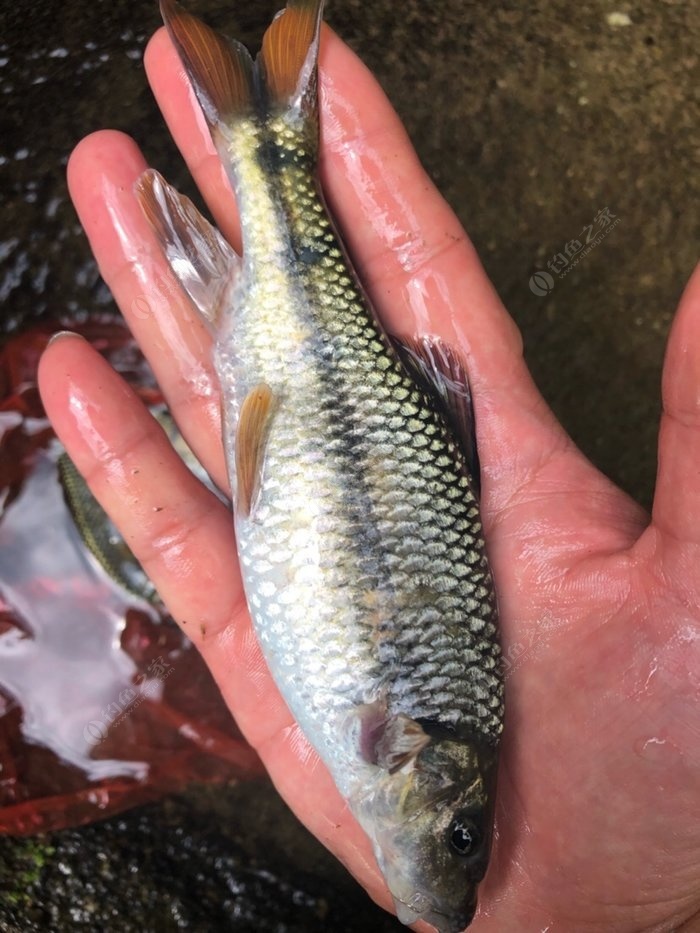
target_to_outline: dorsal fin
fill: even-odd
[[[480,467],[477,447],[473,406],[467,370],[458,353],[437,337],[424,335],[412,337],[392,337],[392,341],[403,363],[421,387],[438,402],[466,457],[467,465],[476,494],[480,494]]]

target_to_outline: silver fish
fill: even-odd
[[[244,256],[238,257],[191,205],[151,170],[141,178],[137,192],[176,276],[215,334],[215,366],[222,389],[224,426],[240,562],[254,628],[279,689],[369,837],[403,923],[424,919],[444,933],[463,930],[476,910],[476,887],[486,871],[490,845],[497,752],[503,717],[503,693],[494,591],[485,553],[477,496],[478,470],[467,376],[455,353],[435,339],[390,340],[375,317],[328,214],[316,177],[318,147],[317,58],[322,0],[291,0],[269,27],[255,63],[244,47],[221,37],[169,0],[162,0],[162,11],[234,188],[241,219]]]

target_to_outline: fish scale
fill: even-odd
[[[317,180],[318,140],[316,73],[322,0],[291,0],[266,33],[256,62],[241,45],[223,39],[168,0],[161,0],[165,21],[196,93],[235,194],[241,223],[244,254],[239,258],[193,207],[152,173],[146,175],[139,195],[172,269],[215,336],[214,364],[221,387],[224,441],[233,496],[238,557],[254,628],[272,676],[301,728],[328,767],[337,786],[368,835],[403,923],[424,919],[443,933],[454,933],[468,924],[476,908],[476,887],[488,866],[498,746],[503,723],[503,683],[496,623],[496,603],[477,502],[478,467],[466,373],[456,354],[434,338],[390,340],[378,321],[330,217]]]
[[[309,175],[307,142],[301,133],[280,122],[242,158],[238,146],[237,183],[249,191],[240,208],[245,236],[254,241],[245,275],[259,282],[249,296],[242,292],[227,340],[236,348],[231,366],[223,348],[219,352],[222,386],[278,385],[280,403],[271,420],[254,521],[238,522],[237,533],[248,591],[276,595],[251,599],[255,626],[263,644],[273,644],[273,673],[299,721],[325,722],[330,705],[343,713],[385,695],[390,712],[445,723],[495,739],[501,731],[501,682],[493,619],[494,598],[482,540],[478,509],[461,455],[444,424],[408,375],[367,306]],[[289,504],[320,496],[328,500],[335,522],[353,533],[324,539],[324,560],[319,562],[314,619],[283,607],[309,603],[308,584],[299,584],[291,559],[303,560],[290,540],[301,521],[311,528],[317,516],[301,517]],[[366,643],[361,669],[354,669],[355,691],[328,684],[319,692],[309,670],[331,663],[355,636]],[[441,651],[441,662],[474,657],[448,691],[435,692],[437,663],[421,660],[422,649]],[[309,335],[295,350],[295,369],[280,385],[280,374],[289,369],[288,332],[279,321],[278,294],[294,296],[286,312],[295,331]],[[281,267],[277,248],[262,253],[255,230],[256,223],[286,231],[288,249]],[[379,635],[376,608],[363,608],[364,598],[376,588],[384,613]],[[229,423],[234,423],[241,404],[241,392],[233,388]],[[422,613],[434,606],[440,618],[426,627]],[[353,573],[343,577],[336,571],[353,554]],[[452,529],[451,544],[438,533]]]

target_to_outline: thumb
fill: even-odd
[[[652,516],[652,525],[664,535],[681,542],[700,542],[700,263],[693,273],[681,299],[669,340],[664,366],[662,391],[663,407],[658,450],[658,469]]]

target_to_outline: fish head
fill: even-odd
[[[476,910],[478,884],[486,873],[491,842],[496,763],[496,751],[468,741],[445,739],[431,741],[416,758],[394,773],[382,772],[355,807],[361,822],[373,841],[376,855],[394,900],[398,918],[405,925],[424,919],[442,933],[459,933],[470,923]]]

